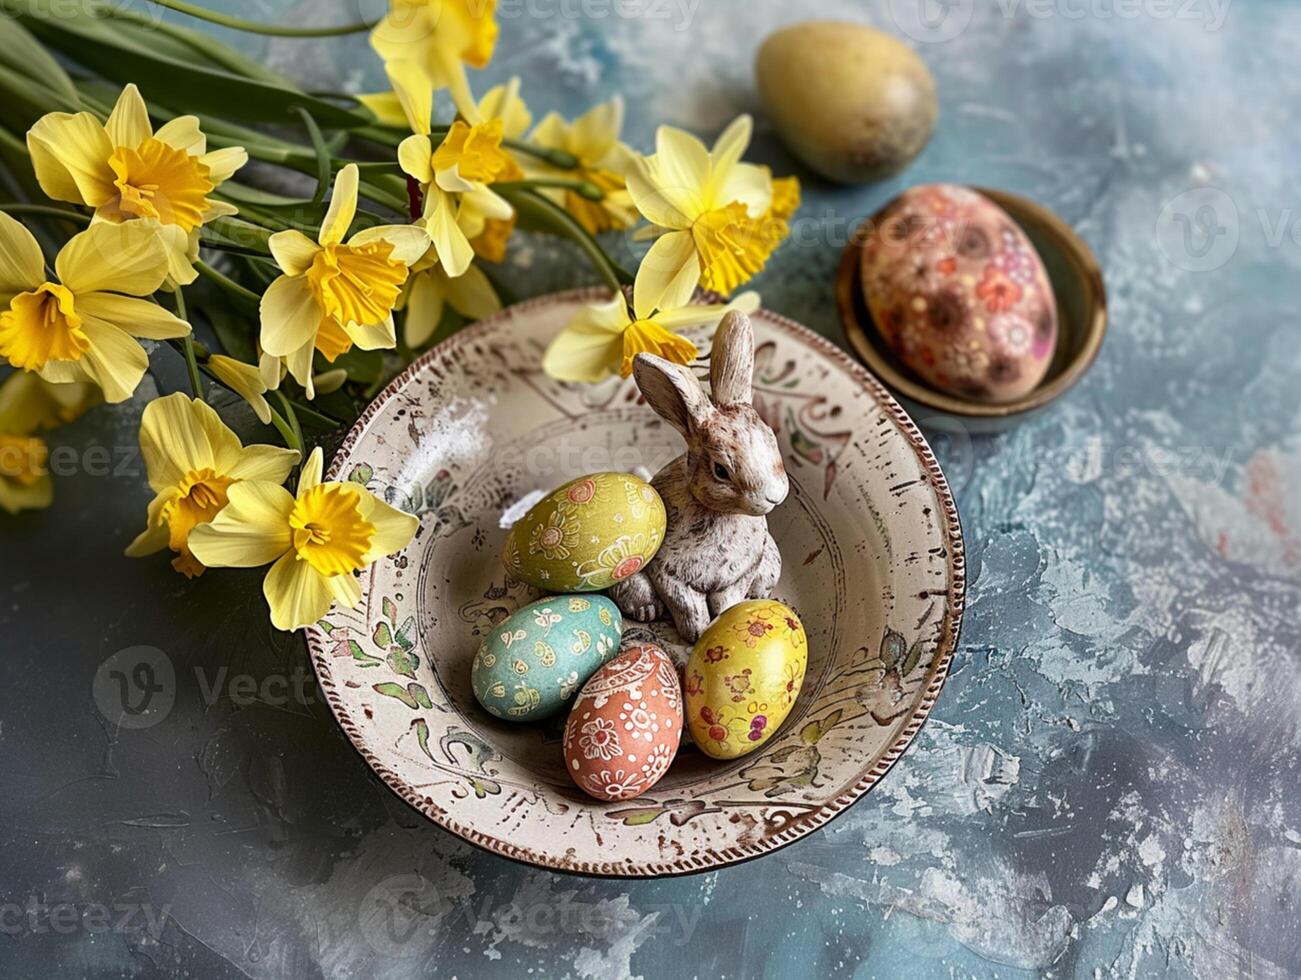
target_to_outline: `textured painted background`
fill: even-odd
[[[304,648],[267,627],[256,574],[224,572],[188,586],[159,561],[122,560],[149,496],[140,476],[106,474],[90,455],[49,512],[0,522],[0,974],[6,977],[393,978],[440,976],[847,976],[1276,977],[1301,975],[1298,618],[1301,595],[1301,345],[1298,341],[1301,138],[1301,6],[1289,0],[998,0],[926,0],[939,27],[914,44],[939,78],[943,120],[930,148],[903,178],[865,190],[837,190],[808,179],[803,228],[759,283],[768,305],[837,338],[830,280],[851,225],[909,183],[940,179],[1007,187],[1046,202],[1082,232],[1106,267],[1113,329],[1091,376],[1048,414],[997,437],[939,442],[966,524],[973,583],[961,648],[939,707],[910,752],[875,791],[827,828],[769,858],[699,878],[635,883],[593,881],[534,871],[476,851],[420,819],[374,779],[307,687],[293,690]],[[486,79],[521,73],[533,109],[575,111],[619,91],[629,102],[628,140],[646,150],[660,120],[711,133],[755,103],[749,63],[764,34],[816,5],[730,0],[698,5],[502,0],[503,41]],[[91,694],[103,660],[139,644],[160,648],[173,672],[165,718],[139,731],[109,726]],[[248,44],[320,86],[377,87],[379,74],[359,40]],[[588,274],[573,253],[532,242],[514,253],[509,277],[522,296],[573,284]],[[140,401],[60,432],[65,444],[123,454],[134,442]],[[897,30],[888,3],[840,1],[816,9]],[[293,19],[338,23],[357,10],[303,2]],[[757,158],[794,169],[760,116]],[[291,15],[287,4],[233,3],[226,8],[267,19]]]

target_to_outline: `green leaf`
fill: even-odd
[[[415,616],[410,616],[395,633],[395,639],[396,643],[404,648],[409,650],[413,647],[416,628]],[[396,619],[396,610],[394,610],[394,619]]]
[[[388,622],[380,622],[376,628],[373,635],[373,640],[377,646],[386,648],[392,644],[393,640],[390,628]]]
[[[924,650],[924,645],[923,640],[919,638],[912,645],[904,661],[900,671],[901,676],[907,677],[918,665]]]
[[[309,110],[321,125],[347,129],[369,125],[369,119],[297,90],[287,82],[274,84],[201,63],[201,59],[180,56],[173,45],[164,42],[161,37],[108,17],[109,6],[90,0],[70,8],[35,0],[0,0],[0,8],[19,19],[37,38],[74,61],[122,85],[137,82],[147,100],[193,112],[251,121],[288,123],[296,120],[293,110],[300,106]]]
[[[358,642],[354,640],[349,640],[349,648],[352,654],[353,659],[359,663],[362,667],[371,667],[376,666],[382,663],[381,659],[366,653],[364,651]]]
[[[408,692],[406,688],[395,682],[387,682],[373,685],[373,690],[380,695],[397,699],[413,710],[418,708],[418,703]]]
[[[895,630],[887,628],[882,643],[880,657],[887,670],[894,668],[907,651],[907,644],[905,638]]]
[[[391,597],[386,596],[382,598],[381,607],[384,616],[391,624],[396,624],[397,620],[397,608],[395,603]]]
[[[311,113],[301,106],[296,106],[296,110],[303,122],[316,155],[317,167],[316,177],[318,185],[311,201],[312,206],[320,207],[331,184],[332,166],[330,150],[318,125]]]
[[[50,54],[46,48],[38,43],[31,33],[12,19],[0,17],[0,65],[29,80],[39,80],[39,85],[63,101],[68,111],[77,111],[81,105],[77,90],[68,74]]]
[[[418,683],[412,682],[407,685],[408,692],[415,701],[422,707],[426,709],[432,709],[433,705],[425,688]]]
[[[397,674],[414,679],[419,662],[419,657],[395,644],[391,649],[386,659],[390,668]]]
[[[364,486],[370,482],[374,475],[373,468],[366,464],[358,464],[351,472],[348,478],[349,482],[352,482]]]

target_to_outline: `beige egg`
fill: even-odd
[[[935,83],[924,62],[908,47],[890,35],[858,24],[814,21],[796,24],[774,32],[762,45],[756,60],[756,76],[761,100],[773,124],[791,151],[813,170],[830,179],[846,183],[861,183],[879,180],[903,169],[921,152],[931,137],[938,115]]]

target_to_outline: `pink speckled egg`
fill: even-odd
[[[1058,316],[1053,290],[1041,259],[1031,242],[1007,213],[982,194],[960,186],[937,184],[913,187],[892,201],[881,213],[862,252],[862,279],[868,305],[878,330],[903,363],[925,382],[950,394],[986,402],[1006,401],[1025,396],[1041,383],[1052,359],[1058,337]]]
[[[568,717],[563,740],[564,765],[578,786],[596,799],[615,801],[634,798],[650,789],[667,771],[679,747],[683,723],[682,699],[677,670],[668,656],[659,647],[649,644],[630,647],[602,667],[585,683]]]

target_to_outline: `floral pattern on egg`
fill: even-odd
[[[722,613],[698,640],[686,665],[684,694],[687,725],[694,741],[705,754],[721,760],[743,756],[767,741],[790,713],[802,685],[807,664],[807,636],[793,609],[773,600],[751,600],[734,606]]]
[[[566,768],[578,787],[600,800],[628,800],[648,791],[667,771],[679,747],[683,721],[683,704],[677,671],[669,657],[656,646],[648,644],[629,647],[595,673],[580,692],[567,721],[562,745]]]
[[[883,338],[914,373],[940,390],[983,401],[996,402],[1022,397],[1041,384],[1057,344],[1058,316],[1052,287],[1039,256],[1024,233],[1003,210],[983,195],[961,186],[939,184],[918,186],[903,193],[882,211],[874,233],[863,248],[862,273],[869,309]]]
[[[598,473],[569,482],[541,500],[510,530],[502,557],[508,572],[518,580],[548,591],[600,591],[640,571],[661,547],[665,529],[665,505],[649,484],[627,473]]]
[[[547,598],[523,607],[500,623],[482,642],[472,665],[471,680],[474,695],[484,708],[500,719],[514,721],[536,721],[560,712],[584,682],[617,652],[624,622],[616,604],[604,596],[572,595]]]

